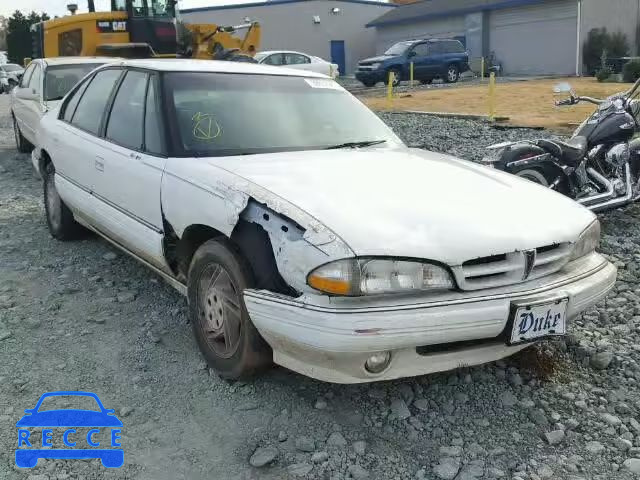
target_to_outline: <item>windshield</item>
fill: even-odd
[[[2,66],[3,69],[8,72],[19,71],[23,70],[22,69],[22,67],[16,64],[7,64]]]
[[[45,101],[60,100],[70,91],[73,86],[92,70],[103,64],[101,63],[84,63],[80,64],[53,66],[47,68],[44,82],[45,92]]]
[[[385,55],[400,55],[404,54],[409,47],[414,43],[410,42],[406,41],[408,42],[400,42],[395,44],[391,47],[385,52]]]
[[[174,72],[166,75],[167,98],[173,123],[174,136],[179,137],[175,143],[181,155],[208,156],[226,156],[301,150],[321,149],[343,144],[373,141],[381,141],[388,145],[402,143],[379,118],[358,100],[333,81],[325,78],[310,78],[270,75],[260,75]]]
[[[63,410],[72,409],[96,411],[101,411],[95,399],[90,396],[68,395],[55,395],[44,398],[42,403],[38,409],[39,412],[54,410]]]

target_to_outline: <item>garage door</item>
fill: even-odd
[[[501,63],[506,74],[576,74],[577,1],[561,1],[550,1],[540,5],[499,10],[490,12],[490,50],[494,51],[497,61]]]

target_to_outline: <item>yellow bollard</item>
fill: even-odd
[[[481,80],[484,81],[485,75],[485,58],[483,57],[481,57]]]
[[[393,104],[393,84],[395,80],[395,76],[393,71],[390,71],[388,75],[387,95],[387,99],[388,107],[391,108]]]
[[[412,62],[410,62],[410,89],[413,89],[414,83],[414,63]]]
[[[493,122],[495,119],[495,85],[496,87],[495,73],[491,71],[489,79],[489,120]]]
[[[25,68],[31,63],[32,59],[31,57],[25,57],[23,60],[23,67]]]
[[[334,77],[333,64],[330,64],[329,68],[330,78],[332,78],[333,80]]]

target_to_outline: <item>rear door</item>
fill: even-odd
[[[42,96],[43,92],[42,88],[43,82],[43,69],[41,64],[37,63],[35,66],[27,87],[29,91],[37,95],[37,98],[32,100],[21,100],[21,112],[22,122],[21,131],[24,136],[31,144],[35,144],[35,133],[40,119],[43,112],[43,101]]]
[[[52,157],[56,172],[56,187],[62,198],[74,212],[91,224],[97,226],[99,222],[98,206],[93,195],[96,182],[96,158],[100,156],[102,151],[102,141],[99,137],[104,120],[106,108],[113,90],[122,73],[122,69],[109,69],[97,72],[94,76],[86,80],[70,95],[61,108],[60,116],[53,131],[48,133],[48,141],[51,145]]]
[[[161,181],[166,160],[158,104],[158,93],[157,76],[141,70],[129,70],[122,81],[113,100],[104,132],[104,142],[100,161],[102,166],[98,169],[94,194],[103,203],[105,227],[108,235],[131,251],[158,267],[166,269],[162,245],[163,227],[160,194]]]
[[[19,89],[28,88],[31,77],[36,67],[37,62],[32,62],[25,71],[25,72],[19,84],[15,87],[11,93],[12,97],[12,110],[19,128],[24,133],[25,129],[24,125],[25,119],[26,100],[20,99],[17,95]]]

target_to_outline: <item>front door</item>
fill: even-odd
[[[331,40],[330,46],[331,48],[331,62],[338,65],[340,75],[346,75],[346,68],[345,44],[344,40]]]
[[[414,79],[423,79],[432,78],[435,74],[435,70],[430,57],[430,47],[428,43],[421,43],[413,46],[411,51],[409,53],[409,61],[414,63]]]
[[[109,235],[134,253],[160,268],[166,269],[162,247],[162,236],[163,228],[160,193],[161,182],[166,158],[160,154],[153,153],[156,148],[144,146],[152,143],[151,133],[145,135],[145,126],[157,128],[160,117],[156,108],[156,77],[143,71],[129,70],[121,83],[115,96],[105,128],[102,152],[97,160],[100,164],[96,178],[95,195],[109,212],[106,222]],[[156,133],[153,138],[161,138]]]

